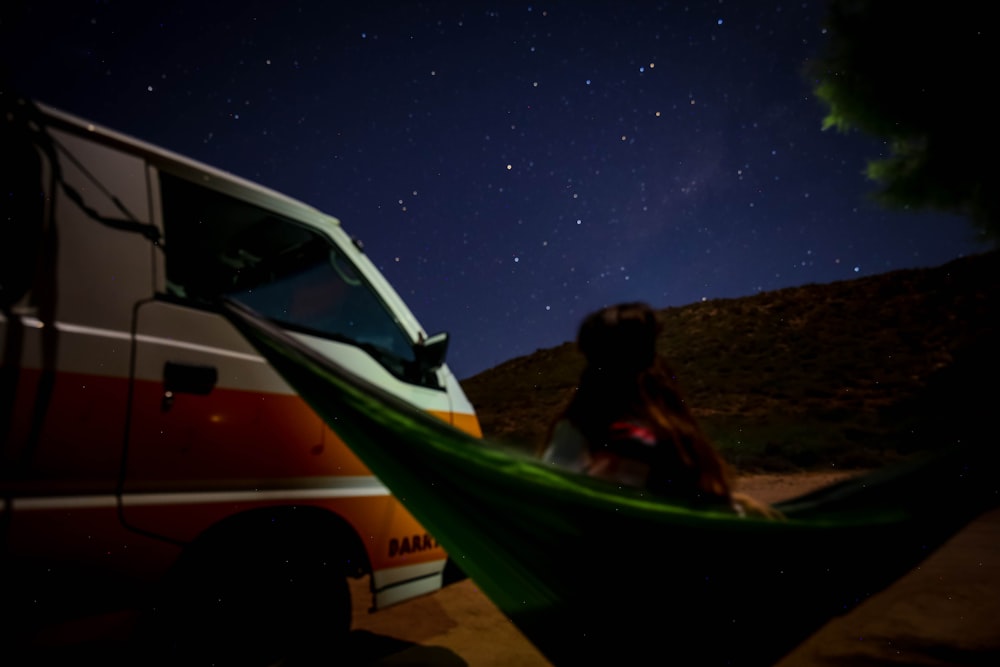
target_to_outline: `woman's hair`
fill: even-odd
[[[643,302],[630,302],[604,308],[587,316],[579,328],[577,346],[587,361],[575,393],[560,418],[569,419],[591,444],[606,442],[611,424],[624,419],[637,419],[653,430],[657,437],[658,457],[669,469],[683,471],[699,495],[728,499],[732,493],[727,466],[703,432],[684,401],[675,375],[663,357],[656,353],[656,342],[661,329],[655,311]]]

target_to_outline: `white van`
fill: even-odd
[[[437,543],[214,308],[215,297],[226,294],[279,323],[283,328],[371,381],[459,428],[482,435],[472,406],[444,361],[447,335],[428,336],[406,305],[335,218],[271,190],[40,104],[4,98],[2,216],[0,220],[0,595],[4,632],[29,638],[31,628],[82,613],[140,607],[189,646],[218,646],[225,657],[245,652],[264,661],[294,645],[333,641],[350,627],[351,602],[347,578],[370,575],[373,610],[440,588],[448,557]]]

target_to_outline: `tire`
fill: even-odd
[[[157,640],[151,648],[173,665],[224,665],[234,667],[270,666],[282,659],[331,655],[345,639],[351,624],[351,598],[346,576],[332,547],[318,540],[305,540],[296,532],[294,537],[266,529],[250,538],[246,536],[230,536],[201,543],[185,555],[167,584],[159,606],[154,611],[152,625]]]

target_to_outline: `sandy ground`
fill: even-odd
[[[1000,665],[1000,510],[995,510],[974,521],[914,570],[849,613],[835,619],[781,660],[775,667],[874,667],[886,665],[993,667]],[[469,579],[428,595],[372,614],[356,603],[354,639],[371,651],[358,653],[360,664],[492,667],[546,667],[550,664]],[[841,478],[842,474],[811,473],[792,475],[760,475],[741,479],[738,488],[771,503],[803,493]],[[354,588],[355,602],[369,600],[365,579]]]
[[[1000,508],[978,518],[911,572],[846,615],[834,619],[778,663],[775,667],[879,667],[902,665],[929,667],[995,667],[1000,665]],[[367,577],[352,583],[354,603],[354,627],[345,646],[328,657],[307,662],[285,661],[280,667],[329,667],[333,665],[457,667],[547,667],[551,665],[469,579],[432,593],[374,613],[367,611],[371,601]],[[102,638],[100,627],[84,625],[60,634],[48,651],[41,649],[26,662],[6,662],[0,648],[0,665],[31,665],[102,664],[108,666],[146,664],[142,651],[126,650],[116,637]],[[842,474],[757,475],[741,479],[738,488],[769,502],[791,497],[842,478]]]

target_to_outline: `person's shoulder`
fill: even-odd
[[[576,426],[569,419],[561,419],[554,424],[551,439],[543,453],[542,459],[548,463],[552,463],[573,469],[584,469],[589,462],[586,439]]]

